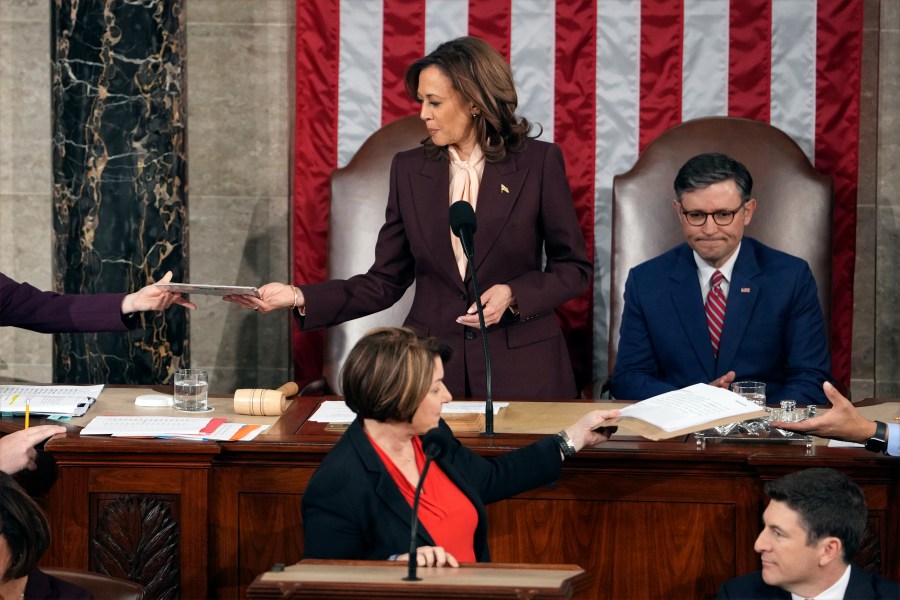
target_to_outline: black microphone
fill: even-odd
[[[472,282],[484,351],[486,368],[485,431],[483,435],[487,437],[494,437],[493,424],[492,391],[491,360],[487,334],[480,294],[477,283],[474,261],[474,244],[473,235],[477,228],[476,216],[472,207],[468,202],[461,200],[453,202],[450,206],[450,223],[453,234],[459,237],[464,253],[467,257],[472,278]]]
[[[426,459],[420,478],[415,491],[412,512],[408,567],[408,574],[403,581],[421,581],[416,575],[417,562],[416,539],[418,524],[418,508],[423,484],[431,462],[446,453],[452,445],[452,438],[448,432],[440,428],[432,428],[423,437],[423,449]]]
[[[465,255],[471,262],[474,255],[474,244],[473,235],[477,228],[476,216],[470,203],[463,200],[454,201],[450,206],[450,223],[453,234],[460,238],[462,247]]]

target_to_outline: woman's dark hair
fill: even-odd
[[[434,338],[421,338],[408,328],[378,328],[369,332],[359,340],[350,352],[341,372],[342,391],[347,406],[361,417],[381,421],[410,422],[420,403],[432,384],[435,357],[439,357],[445,362],[450,359],[451,349]]]
[[[442,43],[434,51],[410,65],[405,74],[405,88],[410,97],[419,102],[418,89],[420,72],[429,67],[436,67],[447,77],[465,104],[474,104],[478,110],[478,115],[474,117],[476,140],[488,162],[495,162],[502,159],[508,151],[517,152],[524,148],[532,128],[527,119],[516,115],[518,100],[511,69],[501,54],[486,42],[476,37],[466,36]],[[447,157],[447,147],[435,146],[429,137],[423,142],[427,156],[432,159]]]
[[[0,472],[0,529],[9,549],[10,562],[2,576],[2,582],[18,579],[27,575],[37,566],[38,562],[50,545],[50,532],[47,519],[43,511],[31,497],[7,474]]]

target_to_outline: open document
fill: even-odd
[[[768,413],[757,404],[731,391],[706,384],[698,384],[652,397],[621,409],[619,421],[628,421],[628,428],[638,434],[652,440],[660,440],[688,434],[733,422],[763,417]]]
[[[78,386],[47,386],[17,385],[0,385],[0,413],[25,414],[27,404],[31,414],[52,415],[61,415],[75,417],[83,416],[102,391],[104,385]]]

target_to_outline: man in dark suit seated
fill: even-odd
[[[680,170],[674,182],[676,196],[673,205],[687,242],[630,270],[626,283],[617,359],[611,382],[613,396],[636,401],[701,382],[727,388],[736,379],[765,382],[768,402],[793,399],[799,404],[825,404],[822,382],[830,379],[830,361],[825,324],[813,276],[806,261],[773,249],[743,235],[758,205],[752,194],[752,177],[743,164],[724,154],[701,154],[690,159]]]
[[[866,528],[867,512],[865,497],[860,487],[843,474],[828,468],[815,468],[793,473],[766,484],[765,491],[771,500],[763,515],[764,527],[753,548],[761,555],[762,570],[729,580],[720,588],[717,599],[843,599],[852,600],[900,598],[900,585],[863,570],[850,562],[857,550]]]

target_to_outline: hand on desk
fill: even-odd
[[[422,567],[431,566],[443,567],[441,566],[460,567],[457,559],[442,547],[438,546],[421,546],[416,549],[417,561],[417,565]],[[405,553],[397,556],[395,560],[402,562],[408,562],[409,558],[409,553]]]
[[[54,425],[43,425],[17,431],[4,436],[0,440],[0,471],[11,475],[23,470],[35,470],[36,464],[37,450],[33,447],[54,435],[67,432],[65,427]]]
[[[827,413],[807,420],[789,423],[777,421],[772,421],[771,426],[778,428],[821,437],[860,443],[864,443],[875,434],[876,424],[859,413],[849,400],[838,392],[831,383],[825,382],[823,388],[826,396],[831,403],[832,407]]]

